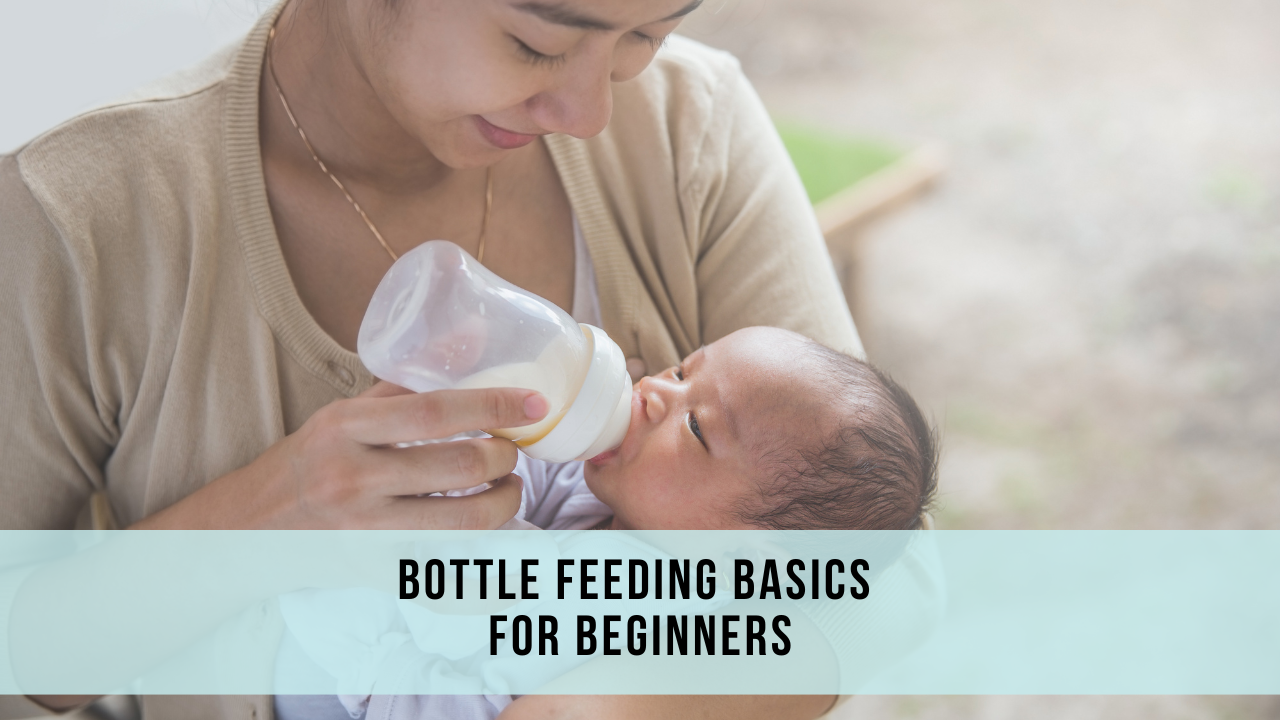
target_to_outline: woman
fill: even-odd
[[[513,516],[520,498],[513,445],[497,438],[392,450],[388,444],[524,422],[546,413],[546,400],[527,391],[503,390],[410,394],[372,379],[353,352],[360,319],[379,279],[396,256],[431,238],[451,238],[510,281],[601,324],[627,355],[633,375],[669,366],[700,345],[752,324],[788,327],[841,350],[861,350],[805,195],[763,108],[731,57],[683,40],[658,50],[698,0],[292,0],[270,11],[241,44],[120,103],[82,115],[0,159],[0,331],[5,336],[0,402],[10,415],[3,428],[0,524],[10,528],[70,528],[93,492],[104,493],[120,523],[136,528],[489,528]],[[815,717],[832,698],[528,698],[511,705],[507,716],[681,717]],[[148,715],[266,717],[270,699],[146,699]],[[493,490],[463,498],[418,497],[496,479]],[[68,707],[67,698],[43,698],[47,706]]]

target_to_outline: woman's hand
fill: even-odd
[[[439,439],[479,428],[518,427],[541,419],[549,409],[546,399],[535,391],[511,389],[450,390],[419,394],[382,382],[356,398],[335,401],[316,412],[297,432],[279,441],[248,466],[217,479],[172,506],[132,526],[139,529],[490,529],[512,518],[521,504],[521,480],[511,473],[518,457],[512,442],[496,438],[471,439],[398,448],[397,443]],[[472,487],[492,481],[491,489],[463,497],[424,497],[431,493]]]

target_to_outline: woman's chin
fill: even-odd
[[[454,170],[472,170],[492,166],[511,153],[487,143],[463,117],[445,126],[432,128],[432,134],[420,136],[424,145],[436,160]]]

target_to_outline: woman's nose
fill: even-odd
[[[602,132],[609,122],[612,112],[612,90],[609,72],[598,63],[594,66],[584,63],[578,63],[581,69],[567,70],[560,85],[532,98],[531,114],[540,127],[552,132],[565,134],[582,139],[593,137]]]

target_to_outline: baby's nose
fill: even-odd
[[[646,416],[651,422],[660,422],[665,416],[668,405],[668,400],[664,385],[660,378],[650,376],[641,379],[638,385]]]

